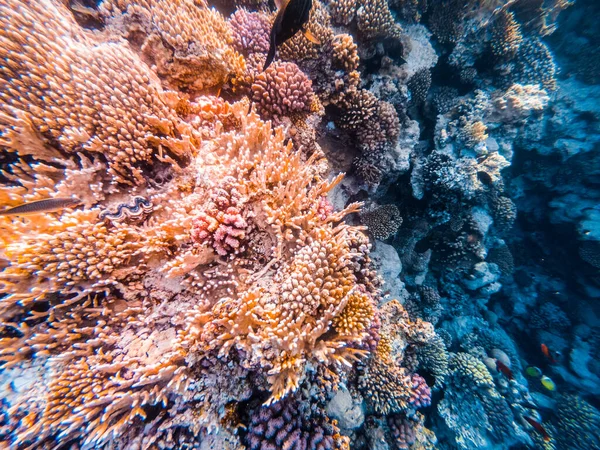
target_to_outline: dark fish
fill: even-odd
[[[277,46],[283,43],[294,36],[298,31],[302,30],[306,37],[313,43],[320,44],[320,42],[305,28],[309,18],[312,7],[312,0],[275,0],[279,9],[276,17],[273,23],[270,34],[270,46],[264,66],[263,71],[267,69],[272,62],[275,56]]]
[[[541,434],[545,442],[547,442],[551,439],[549,435],[545,429],[540,423],[529,417],[525,416],[523,416],[524,420],[526,420],[535,430]]]
[[[67,208],[76,206],[81,204],[81,200],[74,198],[51,198],[49,199],[30,202],[19,206],[0,211],[0,216],[16,216],[36,214],[56,211]]]
[[[514,376],[510,368],[508,367],[503,363],[499,360],[496,360],[496,369],[500,372],[504,374],[509,380],[513,380]]]
[[[489,187],[493,184],[493,181],[491,177],[488,172],[482,171],[477,171],[477,176],[480,182],[485,185]]]

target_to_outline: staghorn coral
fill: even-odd
[[[395,234],[402,223],[402,218],[398,209],[395,205],[383,205],[379,206],[375,206],[361,212],[360,217],[361,221],[367,228],[374,238],[380,240],[384,240]]]
[[[279,119],[283,116],[288,116],[299,113],[305,113],[310,111],[313,98],[312,83],[296,64],[288,62],[275,62],[264,72],[257,75],[252,86],[252,99],[255,103],[259,112],[265,116]]]
[[[175,87],[196,90],[202,90],[215,86],[219,86],[230,81],[234,84],[244,81],[246,67],[244,59],[231,45],[234,41],[228,24],[222,15],[201,0],[137,0],[132,2],[120,0],[108,0],[102,2],[98,10],[112,32],[121,34],[132,41],[139,42],[139,32],[143,32],[143,43],[136,45],[149,62],[156,65],[157,73]]]

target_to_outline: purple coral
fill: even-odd
[[[289,116],[295,113],[309,112],[313,97],[312,82],[300,69],[296,64],[289,62],[275,62],[266,71],[256,76],[252,89],[252,99],[261,115],[277,119],[283,116]]]
[[[258,12],[250,12],[244,9],[239,9],[233,14],[229,20],[233,38],[233,48],[246,56],[256,53],[267,53],[269,48],[269,36],[271,24],[269,18],[266,14]]]
[[[325,414],[324,410],[316,404],[303,400],[289,397],[270,405],[260,407],[252,412],[245,441],[250,450],[302,449],[309,450],[330,450],[347,448],[348,443],[347,439],[340,436],[335,421],[331,421]]]
[[[429,406],[431,403],[431,391],[424,378],[417,374],[412,374],[411,379],[412,388],[411,395],[409,402],[416,408],[421,408]]]

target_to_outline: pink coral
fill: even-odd
[[[312,82],[299,68],[296,64],[289,62],[276,62],[265,71],[257,76],[252,87],[252,99],[255,103],[260,114],[267,117],[278,118],[282,116],[288,116],[294,113],[308,112],[313,98]]]
[[[419,375],[415,373],[411,377],[412,389],[411,396],[409,402],[411,404],[416,408],[428,407],[431,403],[431,391],[424,378]]]
[[[266,14],[259,12],[250,12],[244,9],[239,9],[230,17],[229,22],[233,37],[233,47],[239,52],[247,56],[254,53],[267,53],[269,48],[269,36],[271,24],[269,18]]]
[[[224,189],[217,189],[213,195],[206,209],[200,212],[193,222],[191,233],[192,239],[196,242],[204,245],[208,244],[212,246],[219,255],[223,256],[233,253],[237,253],[243,249],[242,243],[246,236],[246,230],[248,225],[241,212],[239,194],[233,188],[230,193]]]

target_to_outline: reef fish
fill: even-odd
[[[545,375],[540,379],[541,383],[547,390],[551,391],[555,391],[556,389],[556,385],[552,379]]]
[[[31,202],[1,211],[0,212],[0,216],[17,216],[37,214],[56,211],[67,208],[76,206],[82,203],[80,199],[74,197],[69,198],[53,198]]]
[[[510,368],[503,363],[498,359],[496,361],[496,369],[500,372],[504,374],[509,380],[513,380],[514,376]]]
[[[305,28],[309,18],[312,7],[312,0],[276,0],[276,4],[278,8],[278,12],[272,26],[270,34],[270,46],[264,66],[263,71],[267,69],[274,59],[277,47],[295,35],[298,31],[302,30],[308,40],[319,45],[320,41]]]
[[[552,354],[552,353],[547,345],[542,343],[541,346],[541,350],[543,354],[548,360],[549,362],[553,364],[557,363],[557,361]]]
[[[543,426],[538,422],[530,417],[524,416],[523,419],[527,421],[535,430],[541,434],[545,442],[547,442],[551,439],[549,435]]]
[[[542,376],[542,372],[538,367],[532,366],[528,366],[525,370],[526,374],[531,377],[534,378],[539,378]]]

